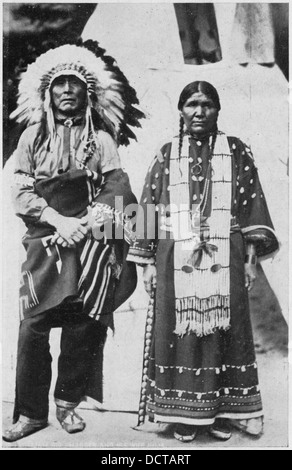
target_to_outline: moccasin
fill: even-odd
[[[71,434],[71,433],[75,433],[83,431],[86,425],[86,424],[82,418],[76,413],[75,409],[70,409],[64,408],[57,406],[56,415],[56,416],[62,427],[67,432]]]
[[[190,442],[194,440],[196,438],[197,434],[197,428],[198,427],[189,425],[181,424],[177,424],[175,428],[174,435],[175,439],[176,439],[182,442]]]
[[[238,429],[244,433],[254,437],[260,437],[263,433],[263,429],[264,425],[263,421],[263,417],[257,417],[259,418],[254,418],[242,420],[230,420],[230,424],[235,428]]]
[[[18,422],[14,424],[3,433],[2,437],[4,441],[9,442],[13,442],[23,438],[41,430],[45,428],[48,424],[47,422],[41,423],[32,423],[24,421],[20,421],[22,420],[20,418]]]
[[[225,441],[230,439],[232,435],[231,431],[230,426],[227,420],[222,418],[219,418],[215,420],[214,424],[211,425],[208,430],[209,434],[219,440]]]

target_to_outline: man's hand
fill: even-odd
[[[56,226],[55,224],[56,231],[61,238],[66,242],[67,242],[69,246],[73,246],[81,241],[86,237],[89,230],[88,221],[87,216],[80,219],[72,217],[66,217],[60,216],[57,221]]]
[[[51,240],[50,244],[52,245],[56,244],[60,245],[64,247],[69,247],[69,246],[68,242],[63,239],[58,233],[59,232],[55,232]]]
[[[156,266],[152,264],[148,264],[143,268],[143,272],[144,286],[146,291],[150,296],[151,294],[153,289],[155,289],[157,285],[157,273]]]
[[[56,243],[63,246],[68,246],[70,247],[74,246],[85,238],[90,230],[87,215],[80,219],[73,217],[66,217],[61,215],[56,211],[48,206],[43,212],[41,218],[41,222],[45,222],[55,227],[56,231],[52,239],[51,244]]]

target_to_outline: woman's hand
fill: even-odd
[[[257,277],[257,270],[256,263],[257,259],[256,254],[256,249],[254,244],[252,243],[248,243],[246,249],[246,257],[244,266],[245,272],[245,287],[250,291],[254,286],[255,281]]]
[[[143,269],[143,274],[144,286],[146,291],[150,296],[152,292],[156,287],[157,283],[157,273],[156,266],[153,264],[147,264]]]
[[[254,286],[255,281],[257,277],[257,269],[256,264],[245,263],[244,267],[245,271],[245,287],[250,291]]]

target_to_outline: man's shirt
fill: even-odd
[[[23,133],[20,138],[17,148],[12,157],[15,162],[15,178],[13,188],[13,201],[15,209],[17,215],[23,217],[27,216],[36,220],[40,218],[42,212],[47,205],[46,201],[35,193],[34,186],[35,181],[56,176],[61,165],[63,148],[63,136],[64,126],[60,124],[56,124],[56,135],[53,141],[47,138],[41,145],[38,145],[40,134],[40,125],[36,124],[27,128]],[[116,144],[112,137],[106,132],[100,130],[96,131],[97,139],[97,144],[91,153],[85,164],[89,170],[105,173],[115,169],[121,168],[121,163]],[[84,126],[72,126],[70,143],[71,151],[71,155],[69,163],[69,168],[78,168],[83,161],[85,148],[87,142],[82,138]]]

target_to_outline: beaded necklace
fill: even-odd
[[[212,160],[216,139],[217,133],[212,133],[209,137],[209,152],[208,165],[202,194],[200,202],[194,206],[191,210],[191,214],[192,224],[193,228],[197,227],[196,223],[201,216],[204,212],[208,201],[210,185],[211,180],[212,176]],[[201,162],[197,163],[190,168],[190,173],[191,171],[193,181],[199,182],[199,175],[201,174],[202,170]],[[201,143],[200,139],[196,138],[197,137],[192,136],[196,141]]]

